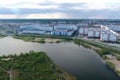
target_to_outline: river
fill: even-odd
[[[55,63],[66,71],[74,75],[79,79],[77,80],[120,80],[116,73],[107,66],[106,65],[103,60],[97,53],[92,50],[84,48],[85,47],[79,46],[77,45],[72,42],[68,42],[54,43],[46,43],[42,44],[33,42],[25,42],[21,40],[12,38],[11,36],[7,36],[9,37],[5,37],[1,39],[0,40],[0,55],[16,54],[20,54],[22,52],[28,52],[32,50],[37,51],[43,51],[47,53],[48,55]]]

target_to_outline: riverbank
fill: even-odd
[[[47,54],[55,63],[56,64],[68,72],[72,73],[74,75],[80,80],[98,80],[98,79],[101,80],[119,80],[119,78],[113,70],[112,70],[107,66],[106,65],[97,53],[95,53],[95,51],[88,49],[87,49],[82,46],[78,46],[71,41],[71,42],[52,43],[46,43],[42,44],[34,42],[27,42],[17,39],[12,38],[14,37],[9,36],[0,40],[0,45],[1,43],[0,49],[1,49],[0,53],[1,53],[0,55],[7,55],[14,54],[18,55],[22,52],[24,53],[33,50],[37,52],[42,51],[47,52]],[[89,67],[89,68],[87,67],[88,65]],[[98,72],[100,73],[95,73]],[[107,76],[108,75],[110,76]]]
[[[97,42],[92,40],[82,39],[82,38],[77,39],[75,38],[73,39],[73,38],[68,38],[68,41],[73,41],[74,43],[80,46],[81,45],[84,46],[86,48],[92,49],[97,52],[96,53],[98,53],[103,58],[107,65],[109,65],[111,69],[112,68],[120,76],[120,68],[119,68],[120,67],[120,64],[119,63],[120,63],[119,59],[120,60],[120,50],[118,50],[117,48],[114,47],[106,44],[103,44],[101,42]],[[21,36],[17,36],[17,39],[22,39],[23,40],[23,38],[27,37],[28,39],[27,40],[32,40],[32,39],[29,39],[30,37],[32,37],[32,36],[24,36],[22,35],[23,38],[20,38]],[[60,38],[54,37],[53,38],[50,38],[50,39],[53,39],[54,40],[54,39],[58,39],[58,40],[61,39],[61,37]],[[33,36],[34,37],[34,39],[38,39],[39,40],[40,37],[38,36],[36,37],[36,36]],[[44,38],[45,41],[45,39],[49,41],[49,38],[46,37],[41,37],[41,38]],[[111,59],[111,58],[110,59],[108,55],[111,55],[111,57],[116,59]],[[62,37],[62,39],[64,41],[64,37]],[[32,42],[37,42],[37,40]],[[65,39],[66,39],[66,38]],[[67,41],[67,40],[66,40]],[[62,42],[62,41],[61,41]]]
[[[13,80],[75,80],[77,79],[73,76],[69,74],[54,64],[52,60],[49,58],[45,52],[35,52],[31,51],[28,53],[24,53],[26,54],[21,53],[20,55],[15,55],[1,56],[0,59],[0,80],[10,80],[8,79]]]
[[[120,50],[119,50],[113,46],[110,46],[106,44],[102,44],[101,42],[92,41],[83,39],[76,39],[75,38],[74,43],[80,46],[81,45],[85,47],[86,48],[92,49],[101,56],[109,67],[112,68],[120,77]]]
[[[32,42],[45,43],[58,43],[68,41],[72,40],[71,39],[70,37],[66,37],[60,36],[62,37],[54,36],[47,36],[49,35],[45,36],[44,34],[44,36],[38,35],[14,35],[13,37],[17,39],[20,39],[26,41]]]
[[[120,60],[117,60],[116,56],[109,54],[110,55],[105,55],[107,56],[105,60],[106,62],[110,62],[112,64],[108,65],[112,67],[111,68],[115,70],[115,71],[120,77]]]
[[[21,39],[25,41],[39,42],[42,43],[48,42],[51,43],[56,43],[66,41],[72,41],[76,44],[80,46],[81,45],[85,47],[86,48],[92,49],[102,57],[106,63],[107,64],[113,69],[114,69],[114,70],[120,77],[120,68],[119,70],[120,64],[120,60],[119,62],[120,56],[120,50],[117,50],[119,49],[112,46],[106,44],[102,44],[104,43],[98,41],[97,43],[95,40],[90,40],[82,38],[77,38],[79,39],[75,38],[74,39],[71,37],[67,38],[69,37],[64,38],[66,37],[60,37],[59,39],[57,35],[57,37],[53,36],[55,37],[51,36],[51,38],[49,35],[48,39],[46,36],[42,37],[43,36],[36,36],[38,37],[34,36],[27,36],[23,35],[25,36],[21,35],[23,36],[14,36],[14,38]],[[113,59],[109,58],[108,54],[109,55],[112,55],[110,56],[116,59]]]

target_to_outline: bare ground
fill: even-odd
[[[120,61],[119,61],[115,58],[117,57],[110,54],[105,56],[107,56],[106,62],[107,61],[112,62],[115,66],[115,70],[118,71],[120,71]]]

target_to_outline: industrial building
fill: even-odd
[[[22,25],[24,26],[20,26],[21,34],[28,34],[26,33],[30,34],[28,33],[35,34],[52,34],[53,28],[54,27],[42,25]]]

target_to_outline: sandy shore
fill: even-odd
[[[62,39],[58,39],[48,38],[44,38],[46,43],[58,43],[64,41]],[[42,38],[35,38],[35,40],[36,42],[40,40]]]
[[[107,61],[108,61],[114,64],[115,68],[116,71],[120,71],[120,61],[119,61],[115,58],[117,57],[110,54],[105,56],[107,56],[106,62]]]

